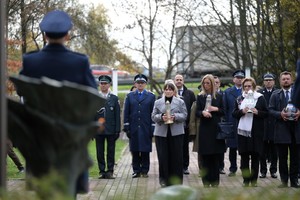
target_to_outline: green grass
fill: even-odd
[[[98,177],[99,173],[97,165],[96,155],[96,151],[95,140],[93,140],[89,143],[88,147],[90,156],[92,159],[94,163],[92,167],[89,170],[89,175],[91,178],[95,178]],[[18,169],[17,168],[11,159],[7,156],[7,178],[10,179],[20,179],[25,178],[25,173],[18,173]],[[121,158],[123,151],[127,145],[128,143],[129,142],[119,139],[118,139],[116,143],[116,150],[115,154],[116,162]],[[25,165],[25,162],[23,157],[18,150],[19,149],[14,149],[20,159],[22,164]]]

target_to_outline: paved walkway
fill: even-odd
[[[149,174],[149,178],[131,178],[132,171],[131,164],[131,155],[127,147],[124,152],[115,169],[115,173],[116,179],[90,179],[90,191],[88,194],[78,195],[78,200],[145,200],[150,198],[154,193],[160,189],[158,177],[158,163],[155,146],[153,143],[153,151],[151,154],[151,164]],[[189,169],[191,173],[190,175],[184,175],[184,179],[183,184],[196,188],[205,199],[216,199],[220,200],[227,199],[267,199],[265,200],[274,199],[300,199],[300,189],[290,188],[276,188],[280,184],[280,180],[271,178],[268,173],[267,178],[258,180],[258,187],[254,188],[251,187],[247,188],[242,188],[242,179],[240,171],[238,171],[236,177],[229,177],[226,175],[221,175],[220,187],[216,188],[204,188],[200,177],[198,176],[199,172],[197,162],[197,155],[195,152],[191,152],[190,157],[190,165]],[[8,191],[21,189],[20,185],[24,185],[24,181],[12,180],[8,180]],[[226,173],[228,173],[229,162],[228,159],[228,154],[226,154],[225,159]],[[190,143],[190,147],[192,147],[192,143]]]

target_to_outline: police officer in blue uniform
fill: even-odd
[[[60,81],[65,80],[98,89],[96,83],[89,66],[89,61],[86,55],[71,51],[64,46],[65,41],[68,40],[68,31],[73,27],[72,21],[69,15],[63,11],[59,10],[53,10],[45,15],[40,24],[40,28],[44,35],[48,43],[42,50],[28,53],[23,56],[23,67],[20,74],[30,77],[39,78],[46,77]],[[77,179],[76,193],[88,192],[88,166]]]
[[[227,138],[226,143],[229,148],[229,159],[230,163],[229,172],[228,176],[235,176],[237,169],[237,119],[233,118],[232,113],[234,109],[234,105],[236,98],[242,94],[242,82],[245,77],[245,71],[243,70],[237,70],[232,74],[233,78],[234,86],[228,88],[224,91],[223,98],[224,103],[225,119],[228,122],[232,122],[235,128],[234,127],[235,133],[235,137],[232,139],[228,139]]]
[[[130,142],[130,150],[132,153],[132,161],[133,173],[132,178],[143,177],[148,177],[148,173],[150,166],[150,153],[152,150],[152,140],[154,128],[154,124],[151,118],[151,116],[155,100],[155,95],[145,89],[148,80],[146,76],[142,74],[137,74],[134,78],[135,85],[137,89],[133,92],[129,93],[126,98],[124,110],[124,132],[126,132]]]
[[[106,75],[99,76],[100,95],[107,100],[104,107],[99,110],[98,113],[99,118],[102,117],[104,118],[104,127],[103,131],[99,130],[97,135],[95,136],[96,142],[97,157],[98,165],[100,176],[99,178],[104,179],[114,179],[113,175],[115,162],[115,143],[119,136],[120,130],[120,107],[119,100],[117,96],[111,93],[110,88],[111,83],[112,79]],[[105,159],[105,140],[106,142],[106,162]]]

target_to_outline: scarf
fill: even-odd
[[[244,136],[247,137],[251,137],[252,126],[253,120],[253,113],[246,113],[245,115],[240,118],[237,131],[238,135]],[[243,91],[242,95],[244,98],[240,105],[239,104],[239,109],[241,110],[248,106],[246,101],[244,101],[247,94],[244,92]],[[254,91],[253,95],[254,101],[254,108],[256,104],[259,97],[263,95],[262,94],[255,91]]]

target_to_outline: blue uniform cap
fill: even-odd
[[[39,26],[40,26],[41,31],[46,33],[46,35],[50,37],[57,38],[65,36],[72,27],[73,26],[72,21],[70,17],[66,12],[59,10],[55,10],[47,13],[42,20]]]
[[[111,77],[110,77],[106,75],[101,75],[101,77],[100,75],[98,79],[100,83],[111,83],[112,80]]]
[[[137,74],[134,78],[134,82],[142,81],[143,82],[147,83],[148,79],[147,78],[144,74]]]
[[[275,75],[274,75],[270,73],[267,73],[263,75],[263,79],[266,80],[272,80],[270,79],[274,80],[275,79]]]
[[[245,71],[243,70],[237,70],[231,75],[234,77],[240,77],[244,78],[245,76]]]

